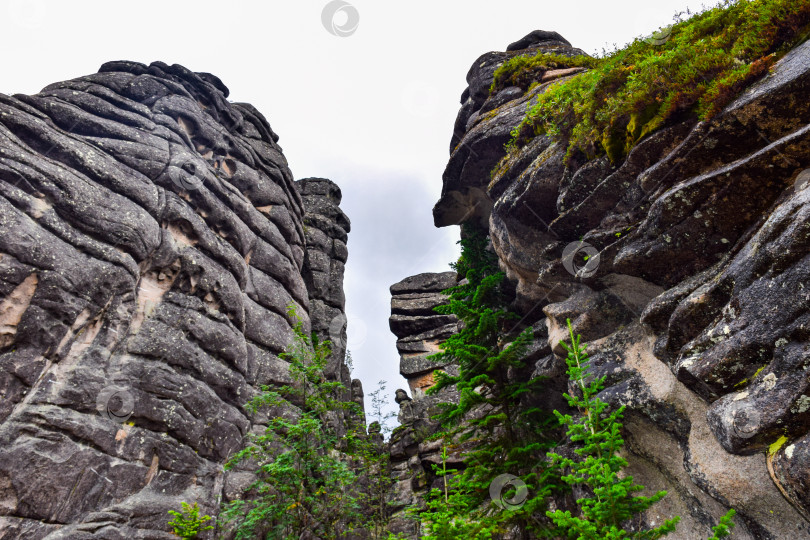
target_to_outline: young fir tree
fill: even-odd
[[[584,485],[591,494],[577,500],[580,516],[575,515],[570,511],[557,510],[547,514],[558,527],[560,536],[578,540],[605,540],[630,538],[652,540],[662,537],[675,530],[679,517],[668,520],[656,528],[629,533],[621,526],[634,516],[646,510],[665,496],[666,491],[660,491],[650,497],[632,495],[645,488],[634,483],[632,476],[618,474],[628,463],[618,454],[624,443],[621,434],[623,407],[608,412],[608,404],[596,396],[604,387],[605,377],[595,378],[586,383],[589,360],[584,346],[580,345],[580,336],[574,336],[570,318],[567,322],[572,346],[562,343],[568,352],[567,362],[569,379],[576,385],[577,392],[565,395],[571,407],[579,409],[582,415],[579,419],[554,411],[560,423],[568,428],[567,434],[571,441],[581,446],[574,451],[583,459],[573,460],[552,452],[548,456],[563,475],[562,480],[571,485]]]
[[[480,501],[466,490],[457,485],[451,490],[449,484],[452,475],[457,474],[457,470],[447,468],[447,449],[442,447],[442,466],[434,465],[438,477],[442,478],[443,484],[443,489],[434,488],[428,497],[426,508],[416,510],[415,512],[422,523],[422,540],[446,540],[453,539],[476,540],[490,540],[499,528],[499,521],[496,516],[481,516],[476,519],[470,519],[470,515],[477,516],[479,508]]]
[[[544,455],[554,444],[549,435],[556,423],[549,413],[529,404],[526,398],[541,390],[543,380],[529,377],[532,368],[522,359],[533,338],[530,328],[514,336],[515,315],[509,312],[504,287],[504,274],[499,271],[497,257],[489,248],[486,233],[465,224],[462,228],[462,252],[459,261],[452,266],[463,280],[460,284],[445,291],[449,298],[448,304],[435,308],[439,313],[456,315],[463,323],[461,330],[442,344],[442,351],[430,357],[454,366],[458,374],[436,371],[436,383],[427,393],[434,394],[447,387],[455,387],[459,396],[459,403],[443,404],[438,417],[449,431],[445,434],[450,444],[471,441],[473,449],[464,454],[465,470],[454,477],[452,483],[457,514],[479,522],[485,528],[484,514],[519,530],[525,535],[542,529],[546,500],[554,483],[548,474]],[[502,511],[494,505],[485,506],[489,485],[495,477],[505,473],[514,474],[526,483],[531,497],[519,508]],[[450,503],[450,497],[445,497],[445,503]]]
[[[265,407],[282,407],[292,400],[302,405],[297,419],[293,420],[281,415],[271,417],[264,433],[252,438],[249,445],[233,457],[225,467],[230,469],[241,463],[256,464],[256,479],[245,494],[244,500],[235,500],[225,506],[222,516],[225,525],[235,524],[236,539],[298,539],[304,531],[323,539],[336,539],[362,522],[356,490],[357,477],[347,464],[348,456],[339,452],[338,448],[352,448],[356,438],[352,432],[341,440],[324,420],[329,412],[356,408],[356,404],[339,401],[336,397],[343,388],[341,383],[326,380],[324,372],[330,353],[329,342],[318,343],[316,338],[305,335],[301,321],[292,308],[289,314],[297,319],[294,342],[282,356],[290,363],[290,373],[295,383],[276,389],[264,386],[262,394],[250,401],[246,408],[253,412]]]
[[[651,497],[633,496],[645,487],[634,483],[632,476],[618,474],[628,463],[617,454],[625,444],[621,436],[623,407],[608,412],[608,405],[596,395],[604,388],[605,377],[591,379],[587,383],[589,359],[584,346],[580,344],[581,336],[574,336],[570,318],[567,323],[571,345],[561,343],[567,351],[568,376],[581,396],[565,394],[570,406],[579,409],[582,414],[580,419],[554,411],[561,424],[568,428],[567,434],[570,440],[581,445],[575,452],[583,459],[577,460],[565,458],[555,453],[548,453],[559,473],[569,472],[561,477],[568,484],[585,486],[591,495],[577,499],[580,517],[573,515],[571,511],[558,510],[547,514],[559,528],[557,534],[566,538],[580,540],[627,539],[652,540],[663,537],[674,531],[680,518],[676,517],[655,528],[631,532],[622,529],[622,524],[649,508],[665,496],[667,491],[660,491]],[[718,540],[728,537],[733,526],[734,509],[730,509],[712,529],[712,536],[707,540]]]
[[[206,525],[206,522],[212,519],[211,516],[206,515],[200,516],[200,508],[196,502],[192,505],[182,501],[181,505],[182,511],[169,510],[168,513],[174,517],[168,524],[172,529],[174,535],[184,539],[194,540],[198,538],[199,534],[205,531],[214,529],[213,525]]]
[[[719,523],[712,528],[712,536],[707,540],[720,540],[729,537],[734,526],[732,519],[736,515],[736,511],[732,508],[720,519]]]

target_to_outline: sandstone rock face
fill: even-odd
[[[0,469],[0,539],[170,538],[167,509],[178,508],[180,501],[199,502],[204,512],[214,515],[226,481],[222,465],[243,442],[245,435],[262,424],[243,408],[261,385],[289,383],[288,364],[278,357],[293,336],[288,306],[293,306],[305,324],[324,336],[343,310],[342,279],[349,222],[339,209],[339,188],[327,180],[294,181],[270,124],[250,105],[227,102],[228,90],[216,76],[158,63],[111,62],[96,74],[52,85],[36,95],[0,96]],[[342,349],[336,348],[331,375],[348,383]]]
[[[595,371],[609,378],[602,398],[626,407],[626,431],[629,472],[652,491],[665,488],[670,494],[645,516],[651,524],[678,513],[683,518],[673,538],[690,539],[709,536],[709,528],[731,506],[737,510],[735,538],[779,539],[808,536],[810,433],[810,293],[807,289],[810,239],[810,189],[810,42],[797,47],[712,121],[675,124],[648,136],[620,164],[601,158],[582,164],[565,163],[562,144],[545,136],[536,138],[489,178],[511,128],[518,123],[532,94],[545,91],[542,83],[528,94],[516,88],[486,97],[494,65],[513,54],[533,54],[536,49],[484,55],[473,67],[454,134],[442,197],[434,212],[438,227],[473,218],[486,223],[502,267],[517,285],[515,308],[528,325],[547,327],[545,348],[538,346],[537,375],[560,377],[564,367],[562,347],[567,317],[588,344]],[[540,40],[561,50],[571,52],[566,42]],[[498,106],[475,116],[491,102]]]
[[[507,60],[517,55],[533,55],[539,52],[569,56],[584,55],[584,51],[572,47],[570,43],[555,32],[536,31],[510,45],[506,52],[490,52],[483,55],[474,62],[466,77],[468,85],[461,97],[462,106],[457,116],[450,147],[451,156],[443,176],[443,186],[441,198],[433,209],[434,220],[437,227],[458,224],[471,219],[479,219],[485,224],[490,212],[493,200],[485,193],[490,172],[505,153],[503,146],[509,141],[511,130],[519,124],[524,115],[529,102],[551,82],[569,74],[550,72],[542,85],[529,91],[516,87],[509,87],[490,97],[489,92],[495,70]]]
[[[400,355],[400,374],[408,380],[412,397],[417,398],[424,397],[424,391],[432,385],[432,374],[434,370],[444,368],[444,364],[426,358],[440,351],[439,345],[458,330],[458,319],[453,315],[444,315],[436,312],[433,308],[447,303],[447,298],[440,292],[456,285],[457,278],[455,271],[442,273],[426,273],[409,277],[391,286],[390,290],[392,295],[391,308],[392,315],[389,320],[390,329],[397,337],[397,349]]]
[[[430,479],[434,476],[431,464],[441,463],[441,441],[425,442],[426,438],[436,432],[438,424],[429,418],[436,413],[435,404],[457,399],[455,392],[448,388],[436,395],[426,396],[424,391],[434,384],[433,373],[437,368],[453,373],[454,366],[426,358],[440,351],[439,344],[458,331],[459,320],[453,315],[441,315],[432,308],[445,304],[448,299],[440,292],[456,285],[458,275],[453,271],[441,273],[425,273],[409,277],[391,286],[392,302],[392,314],[389,320],[391,330],[398,337],[397,346],[400,356],[400,372],[408,381],[412,398],[403,390],[397,390],[396,399],[400,407],[399,418],[400,426],[392,433],[389,446],[393,484],[388,499],[389,507],[393,515],[389,528],[392,533],[402,533],[413,539],[418,533],[418,525],[402,512],[408,506],[420,504],[420,500],[430,488]],[[458,455],[454,453],[449,460],[456,465]]]
[[[344,401],[358,400],[362,407],[363,386],[359,380],[351,380],[349,369],[345,362],[347,338],[347,319],[345,313],[345,296],[343,288],[344,270],[348,255],[347,244],[351,221],[339,207],[342,196],[340,188],[330,180],[317,178],[307,178],[296,183],[302,196],[305,211],[303,219],[306,250],[302,274],[309,292],[311,325],[319,340],[331,340],[331,356],[327,371],[329,377],[342,383],[348,393],[343,397]],[[336,427],[343,424],[341,419],[333,418]]]

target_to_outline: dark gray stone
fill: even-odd
[[[291,341],[294,320],[286,311],[295,306],[306,332],[313,327],[324,337],[343,304],[342,281],[349,221],[339,209],[340,189],[328,180],[294,182],[271,126],[253,106],[227,102],[228,90],[215,76],[161,63],[110,62],[96,74],[48,86],[36,96],[0,96],[0,396],[0,538],[101,539],[170,538],[168,509],[180,509],[180,501],[199,502],[204,513],[217,515],[219,497],[241,496],[247,484],[244,471],[225,475],[222,466],[244,443],[247,433],[261,431],[267,412],[252,414],[244,406],[264,385],[291,384],[289,364],[278,357]],[[341,348],[336,349],[331,372],[342,380],[348,377]],[[345,392],[362,401],[362,388],[347,379]],[[310,264],[309,252],[324,253],[324,265]],[[306,234],[309,215],[322,235]]]

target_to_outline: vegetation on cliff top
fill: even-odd
[[[551,86],[531,105],[525,118],[513,131],[508,149],[522,146],[539,134],[557,136],[567,141],[569,159],[577,153],[589,159],[606,153],[613,162],[621,160],[642,137],[663,126],[689,116],[706,120],[717,114],[745,88],[768,71],[769,67],[789,50],[806,39],[810,28],[810,0],[726,0],[718,6],[681,21],[645,40],[636,40],[625,48],[594,60],[590,71]],[[516,57],[505,63],[495,74],[494,90],[506,80],[520,80],[522,70],[537,70],[544,61],[557,67],[571,67],[585,64],[581,59],[550,58],[541,54],[534,57]]]
[[[573,56],[567,56],[556,54],[541,53],[532,56],[524,55],[516,56],[499,66],[494,73],[490,89],[491,95],[509,86],[518,86],[525,89],[541,78],[546,71],[576,67],[595,68],[601,64],[601,59],[581,55]]]

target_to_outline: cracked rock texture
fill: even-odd
[[[408,381],[412,399],[402,390],[398,390],[396,399],[400,407],[398,418],[400,425],[392,434],[388,445],[391,461],[392,484],[387,501],[392,515],[389,530],[412,538],[418,534],[418,525],[403,512],[409,506],[418,505],[437,479],[432,466],[441,463],[441,440],[425,441],[428,436],[436,432],[438,423],[429,418],[437,413],[436,403],[458,400],[457,392],[448,387],[436,395],[426,396],[425,391],[434,384],[433,371],[439,368],[454,374],[454,366],[427,357],[440,351],[439,344],[458,331],[459,321],[454,315],[438,314],[433,308],[446,303],[447,299],[441,292],[456,285],[458,277],[455,271],[439,273],[424,273],[409,277],[391,286],[390,290],[392,294],[390,328],[397,337],[397,348],[400,355],[400,373]],[[447,459],[448,466],[460,464],[460,452],[452,451]]]
[[[546,90],[544,81],[530,90],[511,86],[490,97],[487,93],[495,70],[507,57],[544,50],[573,55],[577,51],[556,33],[536,31],[503,51],[484,54],[471,67],[453,135],[441,198],[433,211],[437,227],[474,220],[486,226],[501,266],[517,287],[514,308],[541,341],[532,353],[537,360],[536,373],[564,383],[565,320],[569,318],[588,346],[596,374],[608,376],[602,398],[625,407],[628,472],[651,493],[664,488],[670,494],[643,517],[650,525],[676,514],[682,517],[675,539],[705,538],[729,506],[737,510],[735,538],[776,539],[810,537],[810,192],[810,41],[795,48],[711,121],[682,120],[642,139],[622,163],[611,163],[605,156],[585,163],[566,163],[564,144],[542,135],[511,155],[491,178],[490,172],[505,155],[503,147],[533,96]],[[570,253],[591,256],[584,268]]]
[[[440,351],[439,344],[457,332],[459,320],[453,315],[445,315],[437,313],[434,308],[446,303],[447,299],[441,292],[456,285],[457,279],[456,273],[451,271],[442,273],[426,273],[409,277],[390,287],[392,297],[389,324],[391,330],[397,337],[397,349],[400,355],[400,374],[408,380],[412,396],[422,398],[427,388],[433,385],[433,370],[446,368],[445,364],[434,360],[428,360],[429,356]]]
[[[199,502],[204,512],[216,515],[219,496],[240,483],[239,472],[226,476],[221,465],[262,422],[243,407],[262,385],[290,382],[288,364],[278,357],[293,336],[288,306],[294,306],[306,328],[337,340],[329,373],[363,396],[359,384],[352,385],[343,361],[345,337],[342,284],[349,221],[339,209],[340,190],[328,180],[312,179],[294,182],[274,131],[252,105],[228,102],[228,89],[215,76],[161,63],[110,62],[99,73],[48,86],[37,95],[0,96],[0,506],[0,539],[98,539],[169,538],[167,510],[179,507],[179,501]]]

